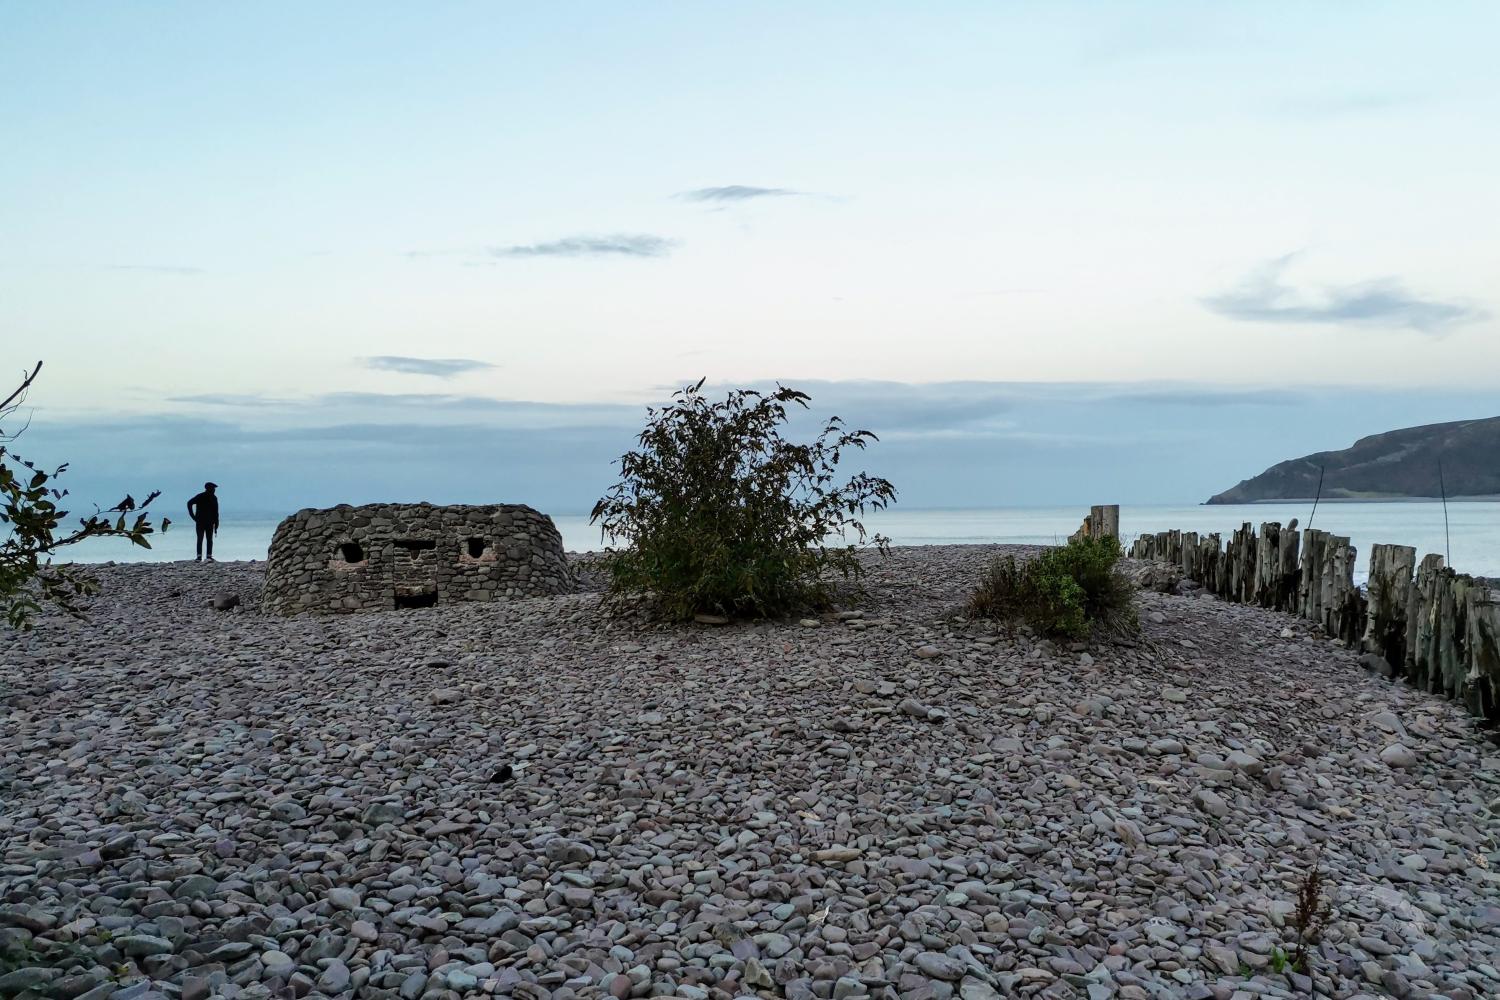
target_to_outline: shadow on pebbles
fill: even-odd
[[[901,548],[871,568],[868,599],[840,614],[776,624],[651,628],[601,615],[597,594],[331,618],[272,619],[257,612],[258,564],[106,566],[91,621],[46,620],[31,634],[0,633],[0,995],[11,997],[586,997],[795,998],[1192,997],[1500,996],[1500,752],[1455,706],[1362,672],[1353,656],[1287,616],[1205,600],[1142,594],[1145,642],[1066,649],[962,621],[955,611],[996,547]],[[1297,939],[1292,913],[1298,880],[1320,858],[1332,911],[1307,978],[1284,967]],[[244,603],[222,614],[207,604],[226,590]]]

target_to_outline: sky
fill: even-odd
[[[1493,53],[1500,8],[1492,3],[1102,3],[402,4],[0,4],[0,372],[47,362],[26,409],[28,456],[71,463],[75,493],[159,487],[175,502],[212,477],[232,510],[280,511],[349,500],[523,501],[563,513],[588,509],[653,402],[700,376],[716,387],[789,383],[882,437],[865,463],[895,481],[906,505],[948,506],[1201,500],[1279,461],[1404,425],[1500,414],[1500,65]]]

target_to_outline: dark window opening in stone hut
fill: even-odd
[[[394,598],[394,609],[398,610],[433,607],[438,603],[438,594],[436,590],[420,592],[405,594],[396,594]]]
[[[472,537],[467,540],[467,552],[469,556],[476,559],[481,557],[486,547],[485,539],[481,538]]]
[[[364,560],[364,553],[362,547],[356,542],[343,542],[338,547],[339,555],[345,562],[354,563]]]
[[[431,539],[400,538],[394,540],[393,543],[396,547],[410,551],[425,550],[432,550],[436,548],[436,541]]]

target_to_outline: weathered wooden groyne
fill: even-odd
[[[1367,588],[1363,590],[1352,581],[1357,553],[1347,537],[1312,529],[1297,531],[1295,520],[1285,528],[1278,522],[1261,523],[1258,533],[1247,521],[1222,544],[1220,534],[1172,531],[1139,536],[1130,547],[1130,557],[1174,564],[1184,575],[1225,600],[1284,611],[1319,624],[1325,633],[1367,653],[1367,665],[1422,689],[1458,700],[1479,716],[1500,721],[1500,583],[1455,572],[1435,553],[1417,561],[1414,547],[1378,544],[1371,548]]]
[[[1070,541],[1088,538],[1119,538],[1119,505],[1095,505],[1091,507],[1090,514],[1086,515],[1080,528],[1069,539]]]

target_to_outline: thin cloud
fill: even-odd
[[[429,414],[446,419],[467,413],[476,419],[562,425],[591,422],[632,424],[643,411],[642,407],[610,403],[564,403],[438,393],[408,393],[336,392],[313,397],[306,401],[311,412],[326,412],[330,407],[344,411],[365,408],[382,411],[397,409]],[[403,420],[411,420],[411,415],[403,414]]]
[[[1128,392],[1098,397],[1097,401],[1127,404],[1160,405],[1175,405],[1197,407],[1243,406],[1280,406],[1297,405],[1307,400],[1307,394],[1283,389],[1252,389],[1246,390],[1203,388],[1163,388]]]
[[[490,256],[503,258],[522,257],[563,257],[567,258],[616,256],[646,258],[665,257],[675,246],[675,241],[649,234],[616,234],[605,236],[575,236],[542,243],[489,248]]]
[[[1373,114],[1423,104],[1427,98],[1414,94],[1358,93],[1339,95],[1307,95],[1284,98],[1272,105],[1272,110],[1283,115],[1314,118],[1333,118]]]
[[[1436,336],[1455,326],[1487,318],[1486,312],[1469,304],[1422,297],[1407,290],[1396,278],[1384,278],[1351,285],[1323,287],[1320,297],[1311,297],[1283,282],[1282,276],[1295,254],[1273,259],[1255,270],[1235,290],[1201,300],[1204,306],[1217,314],[1236,320],[1265,323],[1355,325],[1410,329]]]
[[[196,394],[167,397],[167,402],[230,407],[240,407],[255,408],[284,406],[288,400],[273,397],[245,394],[215,393]]]
[[[678,193],[675,197],[687,201],[717,203],[735,203],[770,197],[800,196],[804,193],[792,189],[774,188],[740,185],[728,185],[696,189]]]
[[[197,275],[208,273],[205,269],[197,267],[136,264],[126,264],[122,265],[109,265],[107,269],[116,270],[145,272],[176,275],[182,276]]]
[[[391,419],[392,413],[399,413],[396,423],[430,427],[457,422],[483,422],[489,426],[511,428],[561,427],[591,425],[629,428],[638,423],[644,411],[642,406],[614,403],[562,403],[431,392],[384,393],[380,392],[339,391],[293,398],[250,394],[210,393],[167,397],[165,402],[241,410],[246,421],[310,426],[331,420],[353,423],[365,423]]]
[[[447,379],[461,374],[496,368],[494,364],[474,359],[454,358],[441,359],[400,356],[373,356],[360,359],[366,368],[405,374],[429,376]]]

